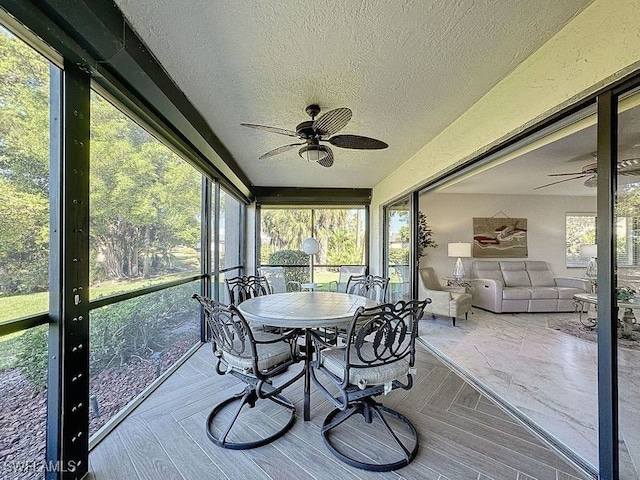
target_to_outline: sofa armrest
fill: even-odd
[[[580,278],[570,277],[559,277],[554,279],[556,286],[561,287],[568,287],[581,289],[587,292],[591,292],[591,284],[589,280]]]
[[[503,290],[503,286],[501,282],[493,279],[485,279],[480,278],[476,279],[472,279],[470,282],[473,288],[472,295],[472,304],[477,307],[498,313],[502,313]]]

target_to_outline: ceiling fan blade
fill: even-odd
[[[297,132],[280,128],[261,125],[244,123],[239,124],[243,126],[260,130],[270,132],[294,137],[298,137]]]
[[[589,175],[590,174],[585,174],[573,178],[565,179],[554,182],[540,186],[533,188],[533,190],[535,190],[543,188],[557,184],[577,179],[585,177]]]
[[[259,157],[260,160],[279,154],[287,151],[297,146],[304,145],[304,143],[296,143],[283,146],[282,146],[267,152]]]
[[[388,144],[379,140],[367,137],[355,135],[337,135],[327,139],[332,145],[343,148],[372,150],[379,149],[384,149],[388,147]]]
[[[338,108],[325,113],[318,119],[314,121],[313,130],[319,135],[325,136],[328,135],[333,135],[346,126],[352,116],[352,111],[348,108]]]
[[[584,186],[589,187],[597,187],[597,175],[593,174],[595,175],[593,175],[585,180],[584,185]]]
[[[318,163],[322,166],[327,168],[332,166],[334,162],[334,157],[332,151],[329,147],[325,147],[328,155],[317,162]]]
[[[546,175],[551,177],[555,176],[559,176],[578,175],[583,175],[586,173],[584,172],[574,172],[570,173],[567,173],[551,174]]]

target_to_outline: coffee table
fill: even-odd
[[[597,295],[588,293],[578,293],[573,297],[576,308],[579,312],[579,319],[582,324],[593,329],[597,324]],[[626,338],[632,338],[633,332],[633,327],[637,322],[634,312],[635,309],[640,309],[640,302],[625,302],[617,301],[616,305],[618,309],[624,309],[622,317],[619,321],[623,328],[622,336]],[[585,312],[585,305],[590,305],[583,320],[583,315]]]

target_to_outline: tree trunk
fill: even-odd
[[[151,247],[150,249],[151,241],[151,234],[149,226],[144,226],[144,246],[143,269],[143,278],[148,279],[150,276],[150,255]]]

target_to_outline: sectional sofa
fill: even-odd
[[[591,286],[589,280],[578,278],[570,278],[554,277],[546,261],[474,261],[472,265],[472,303],[474,307],[478,307],[495,313],[512,312],[566,312],[575,310],[573,298],[574,294],[590,292]]]

